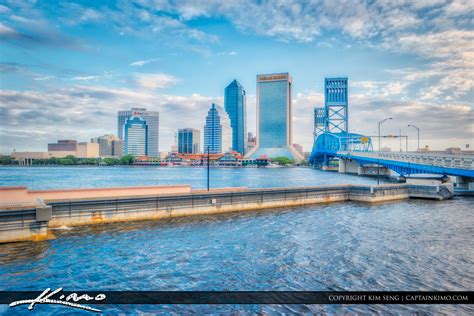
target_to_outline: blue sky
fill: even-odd
[[[116,133],[116,112],[135,106],[160,111],[160,151],[169,151],[174,139],[174,132],[181,127],[203,128],[206,113],[212,102],[223,105],[223,88],[236,77],[246,89],[248,96],[248,131],[255,131],[255,80],[258,73],[288,72],[293,76],[294,142],[302,144],[307,152],[312,149],[313,107],[323,105],[323,82],[325,76],[348,76],[350,83],[350,130],[374,136],[378,121],[386,117],[396,118],[384,125],[384,133],[409,135],[411,150],[416,147],[416,132],[406,126],[413,123],[421,128],[422,144],[437,149],[468,144],[473,147],[473,103],[474,33],[472,21],[473,5],[468,1],[342,1],[158,1],[3,1],[0,5],[0,111],[2,118],[0,151],[8,154],[12,149],[44,151],[47,143],[63,137],[85,141],[105,133]],[[396,141],[386,143],[394,149],[399,149]]]

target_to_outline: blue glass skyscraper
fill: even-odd
[[[236,151],[242,154],[242,155],[246,153],[246,140],[245,138],[247,134],[246,123],[246,93],[241,84],[237,80],[233,80],[225,89],[224,100],[224,107],[229,116],[232,129],[232,150]]]
[[[184,128],[178,130],[178,153],[189,154],[195,154],[200,152],[200,144],[201,134],[198,129],[190,128]]]
[[[204,129],[204,152],[207,152],[208,148],[210,153],[215,154],[224,153],[230,151],[232,148],[232,132],[230,120],[228,115],[221,106],[215,105],[217,104],[212,104],[211,108],[208,112],[206,119],[206,123]]]
[[[291,89],[292,81],[291,76],[287,73],[259,75],[257,77],[257,143],[255,148],[245,156],[252,158],[257,158],[261,156],[265,156],[269,158],[281,157],[285,157],[299,161],[303,159],[301,155],[292,145],[292,120]]]

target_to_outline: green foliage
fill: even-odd
[[[59,160],[59,164],[62,165],[74,165],[75,163],[73,159],[67,158],[62,158]]]
[[[110,166],[119,164],[120,162],[120,160],[116,158],[111,158],[107,157],[102,160],[102,162]]]
[[[272,158],[272,162],[277,164],[280,165],[286,165],[295,164],[295,160],[293,159],[289,159],[289,158],[282,156],[284,157],[278,157]]]
[[[129,165],[133,163],[134,161],[134,156],[132,155],[126,155],[120,158],[120,164],[123,165]]]
[[[13,160],[11,156],[0,156],[0,164],[3,165],[8,165],[12,164]]]

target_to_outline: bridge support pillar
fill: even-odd
[[[456,187],[459,188],[465,189],[470,191],[474,191],[474,180],[473,178],[458,176],[456,178]]]
[[[388,177],[392,174],[391,173],[390,169],[382,166],[374,165],[368,165],[364,166],[359,166],[358,169],[358,175],[365,176],[377,176],[378,174],[382,177]],[[378,172],[377,168],[378,169],[380,170]]]
[[[359,164],[355,161],[348,159],[339,159],[339,168],[338,172],[341,173],[349,173],[358,174],[358,172]]]

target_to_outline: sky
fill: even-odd
[[[2,122],[0,126],[0,152],[7,155],[13,151],[46,151],[48,142],[64,139],[83,141],[105,134],[117,134],[117,111],[138,107],[160,112],[160,151],[169,151],[177,129],[189,127],[203,129],[206,114],[213,102],[223,105],[224,88],[234,79],[238,79],[247,91],[248,131],[255,132],[256,74],[289,72],[293,79],[293,142],[303,145],[305,151],[311,151],[313,139],[313,109],[324,105],[324,77],[347,76],[349,80],[349,128],[351,132],[377,135],[377,121],[390,117],[395,118],[383,124],[382,135],[408,135],[410,151],[416,149],[416,129],[407,126],[412,123],[420,128],[421,145],[435,149],[474,146],[473,88],[474,84],[474,37],[472,1],[419,0],[415,1],[361,1],[357,0],[285,1],[230,1],[166,0],[144,1],[7,1],[0,1],[0,111]],[[399,141],[388,140],[383,144],[399,151]]]

